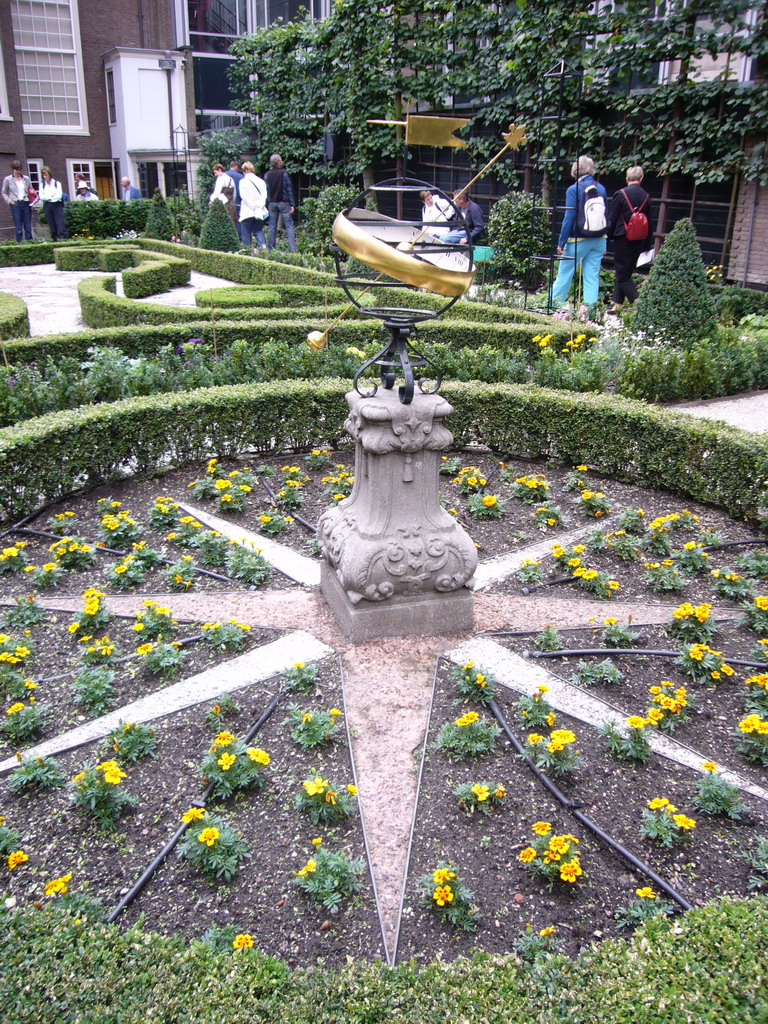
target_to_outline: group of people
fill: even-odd
[[[54,177],[50,167],[43,166],[40,173],[41,179],[39,191],[33,188],[29,175],[23,173],[21,161],[15,160],[10,163],[10,174],[4,177],[0,194],[9,207],[14,225],[16,242],[33,240],[32,221],[32,210],[40,202],[53,242],[66,238],[64,206],[69,200],[69,196],[61,182]],[[97,201],[101,198],[88,182],[85,175],[79,172],[75,176],[75,201]],[[140,189],[132,186],[129,177],[122,177],[121,182],[123,202],[141,199]]]
[[[434,194],[429,190],[424,190],[419,193],[422,201],[422,222],[430,225],[429,230],[432,235],[452,244],[466,243],[468,238],[472,245],[477,245],[485,226],[484,216],[480,206],[469,197],[463,189],[453,193],[453,205],[447,200]],[[447,223],[456,221],[456,208],[464,221],[465,225],[451,228]]]
[[[566,206],[556,252],[561,259],[551,295],[552,305],[564,305],[567,301],[576,269],[580,267],[583,304],[588,308],[597,304],[599,293],[599,272],[609,239],[613,239],[615,280],[612,297],[613,307],[609,312],[617,312],[626,298],[631,304],[637,300],[638,293],[633,277],[640,255],[653,247],[653,227],[650,196],[642,186],[643,168],[637,164],[629,167],[626,173],[626,187],[617,190],[609,202],[606,190],[594,177],[595,167],[591,157],[582,156],[572,165],[571,174],[575,181],[566,191]]]
[[[231,160],[227,171],[221,163],[214,164],[215,185],[208,203],[221,201],[227,208],[242,244],[251,249],[255,245],[260,249],[274,249],[277,239],[278,221],[282,219],[290,251],[296,252],[296,241],[294,220],[295,204],[292,184],[280,154],[273,154],[270,158],[268,171],[263,179],[257,175],[253,164],[249,161],[243,162],[241,171],[238,160]],[[264,233],[264,225],[268,223],[268,242]]]

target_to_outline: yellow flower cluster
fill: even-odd
[[[200,807],[190,807],[181,817],[182,822],[186,824],[190,824],[195,821],[202,820],[205,815],[204,809]]]
[[[22,850],[18,850],[10,853],[7,859],[7,866],[9,870],[13,870],[18,866],[28,861],[29,859],[28,855]]]
[[[768,693],[768,674],[764,673],[760,673],[745,680],[745,685],[765,689]]]
[[[552,333],[545,335],[535,335],[532,339],[532,343],[538,346],[542,350],[546,349],[551,344],[553,337]]]
[[[455,725],[462,728],[477,722],[479,717],[477,713],[471,710],[459,718],[455,720]]]
[[[118,785],[121,781],[127,777],[126,773],[121,770],[117,762],[113,760],[109,760],[97,765],[95,770],[103,772],[103,781],[110,785]]]
[[[56,895],[66,895],[69,888],[68,884],[72,877],[72,874],[68,874],[52,880],[47,883],[44,888],[44,894],[47,896]]]
[[[297,877],[304,877],[307,875],[315,872],[317,867],[316,861],[314,859],[310,859],[303,867],[296,872]]]
[[[209,847],[213,847],[220,836],[219,830],[216,827],[210,826],[203,829],[198,836],[198,841]]]
[[[694,607],[694,606],[686,602],[678,606],[673,612],[673,617],[678,620],[687,620],[695,617],[698,622],[703,624],[708,621],[712,609],[712,605],[707,603],[702,603]]]
[[[576,736],[571,730],[563,729],[556,729],[550,735],[550,741],[547,746],[550,752],[558,752],[563,750],[566,746],[576,742]]]
[[[515,484],[525,487],[533,491],[542,492],[549,492],[549,484],[541,474],[534,474],[536,475],[522,476],[515,479]]]
[[[768,720],[764,719],[757,713],[753,713],[744,718],[738,725],[738,729],[745,734],[756,734],[762,736],[768,736]]]
[[[674,688],[672,683],[663,679],[660,684],[649,687],[649,693],[653,698],[652,705],[647,712],[647,717],[654,725],[658,725],[666,715],[680,715],[688,705],[688,694],[685,687]]]
[[[679,828],[686,831],[693,830],[696,826],[696,821],[679,812],[678,814],[678,809],[666,798],[654,798],[647,802],[648,808],[653,811],[659,810],[668,815]]]

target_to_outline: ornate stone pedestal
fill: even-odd
[[[453,409],[441,396],[417,394],[410,405],[401,404],[396,391],[381,390],[373,397],[364,397],[353,391],[346,396],[351,411],[345,426],[356,442],[355,481],[351,496],[323,514],[318,524],[318,543],[324,560],[321,589],[346,635],[356,643],[377,636],[469,632],[473,627],[471,586],[477,562],[476,547],[466,532],[438,503],[438,484],[441,455],[453,442],[444,422]]]

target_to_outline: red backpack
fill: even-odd
[[[628,221],[624,221],[625,231],[625,236],[628,241],[638,241],[647,239],[649,232],[649,227],[647,215],[642,212],[649,198],[647,194],[641,204],[637,208],[633,207],[627,194],[626,189],[622,189],[621,191],[631,212],[630,216]]]

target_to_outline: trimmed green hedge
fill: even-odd
[[[377,1024],[386,1020],[398,1024],[497,1024],[763,1024],[768,1017],[768,980],[765,951],[768,934],[768,899],[759,896],[749,900],[723,899],[671,920],[656,917],[627,940],[607,940],[572,959],[549,956],[530,968],[514,956],[483,955],[419,966],[412,962],[389,969],[381,962],[352,961],[338,967],[292,968],[255,950],[215,952],[200,943],[79,919],[53,906],[2,913],[0,923],[5,1008],[13,1024],[53,1024],[60,1021],[107,1024],[176,1024],[180,1022],[242,1024]]]
[[[28,243],[0,243],[0,267],[6,267],[40,265],[54,262],[54,250],[62,248],[92,248],[93,239],[74,239],[61,242],[36,241]],[[137,246],[137,240],[127,239],[111,239],[108,244],[112,248],[119,246],[129,245]]]
[[[103,199],[99,202],[71,201],[65,205],[66,228],[69,235],[84,234],[97,239],[109,239],[124,231],[134,231],[139,233],[144,230],[151,206],[151,200],[139,200],[126,203],[120,200]]]
[[[151,260],[134,267],[124,270],[122,279],[124,295],[128,298],[135,299],[164,292],[171,288],[171,275],[169,265],[162,261]]]
[[[346,301],[346,296],[342,289],[334,287],[277,284],[262,286],[243,286],[221,287],[197,291],[195,295],[196,305],[203,308],[210,307],[212,299],[216,308],[229,308],[246,307],[251,304],[297,307],[313,305],[319,307],[329,303],[342,303]],[[267,303],[262,298],[266,296],[277,296],[276,301],[270,298]]]
[[[334,378],[317,381],[291,381],[202,389],[193,392],[156,395],[50,414],[0,431],[0,507],[7,518],[25,514],[46,499],[57,498],[84,484],[105,481],[118,472],[146,475],[217,455],[224,456],[255,448],[258,452],[308,448],[322,442],[334,444],[343,438],[347,406],[343,396],[349,384]],[[768,438],[720,424],[679,415],[638,402],[596,394],[561,393],[529,385],[444,384],[441,392],[456,408],[449,425],[459,446],[477,442],[499,452],[558,460],[572,465],[582,462],[618,480],[664,489],[723,508],[738,517],[762,519],[767,516]]]
[[[0,339],[20,338],[29,336],[30,331],[27,306],[24,300],[10,293],[0,292]]]
[[[186,246],[180,244],[151,239],[142,239],[142,248],[154,251],[189,259],[193,268],[197,271],[215,276],[222,277],[241,284],[269,284],[276,283],[321,285],[334,283],[332,275],[268,260],[261,260],[251,256],[219,252]]]
[[[54,249],[54,262],[58,271],[78,271],[97,270],[105,272],[118,272],[127,267],[133,266],[134,254],[140,250],[126,246],[114,248],[105,246],[92,246],[62,247],[57,244]]]

